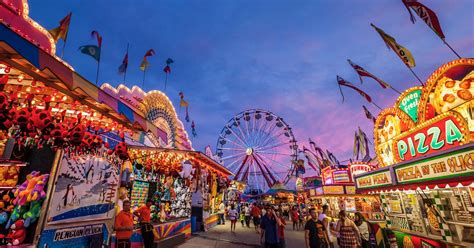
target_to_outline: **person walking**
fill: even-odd
[[[305,232],[305,238],[306,248],[329,248],[329,238],[325,227],[322,221],[318,220],[316,210],[313,208],[309,210],[310,216],[311,217],[306,223],[304,228]]]
[[[123,208],[117,215],[115,219],[114,228],[116,232],[116,248],[131,248],[131,243],[130,239],[133,233],[134,227],[133,220],[133,216],[129,209],[131,205],[129,200],[123,200]]]
[[[279,220],[276,216],[274,210],[268,207],[267,206],[266,213],[263,217],[262,217],[260,225],[261,233],[260,238],[260,242],[262,246],[262,247],[269,248],[278,248],[279,241],[278,232],[278,226],[280,225],[280,221]]]
[[[276,215],[279,221],[278,228],[279,246],[280,248],[284,248],[286,247],[285,236],[284,232],[286,224],[285,218],[281,211],[276,211]]]
[[[329,213],[329,206],[325,204],[322,208],[322,212],[319,214],[318,219],[318,220],[322,222],[326,230],[328,237],[329,248],[333,248],[334,246],[331,233],[331,228],[329,224],[330,222],[328,215]]]
[[[359,231],[355,223],[347,217],[345,210],[341,210],[339,213],[339,220],[337,224],[335,232],[338,234],[339,238],[339,247],[344,248],[357,248],[360,244],[360,236]]]
[[[356,212],[355,215],[355,223],[358,228],[360,234],[361,240],[361,244],[362,248],[370,248],[372,247],[370,241],[371,226],[365,218],[360,212]]]
[[[296,208],[296,206],[293,206],[293,208],[291,212],[291,217],[293,225],[293,229],[294,231],[296,226],[296,230],[299,230],[299,223],[298,225],[299,219],[299,214]]]
[[[240,210],[239,217],[242,227],[246,226],[245,225],[245,212],[244,207],[241,207]]]
[[[229,219],[231,222],[231,232],[235,232],[236,223],[238,214],[237,210],[236,210],[234,205],[233,204],[230,206],[230,210],[228,212]]]
[[[256,233],[259,233],[259,229],[260,221],[261,211],[259,207],[258,207],[256,203],[254,203],[252,209],[251,213],[252,215],[253,221],[255,228]]]
[[[225,225],[225,220],[224,216],[225,212],[225,205],[223,201],[222,201],[219,206],[219,210],[218,213],[219,219],[218,224],[221,225]]]
[[[247,205],[245,205],[244,210],[245,218],[245,222],[247,227],[250,228],[250,224],[251,214],[250,207]]]
[[[141,233],[143,238],[143,243],[145,248],[152,248],[154,245],[154,239],[153,226],[150,222],[151,218],[151,211],[152,199],[147,199],[146,204],[137,209],[134,213],[139,219],[141,229]]]

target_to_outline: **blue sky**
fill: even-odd
[[[390,107],[398,96],[394,92],[381,89],[376,82],[366,78],[361,86],[358,77],[345,60],[350,59],[400,90],[417,85],[416,80],[393,52],[387,49],[378,35],[370,26],[371,22],[380,27],[411,51],[418,65],[413,69],[424,81],[438,66],[457,58],[421,20],[412,25],[407,11],[401,1],[351,1],[347,0],[335,1],[269,1],[226,0],[206,1],[146,1],[130,0],[84,1],[36,0],[29,3],[31,17],[48,29],[58,26],[59,20],[72,10],[73,16],[64,58],[81,74],[91,81],[95,81],[96,65],[93,59],[80,53],[77,47],[96,42],[90,38],[90,31],[97,30],[103,37],[103,43],[100,82],[107,82],[115,86],[122,82],[122,77],[116,73],[130,42],[128,77],[126,84],[130,87],[135,84],[141,86],[142,73],[138,68],[144,53],[152,47],[157,55],[149,59],[151,63],[144,88],[164,90],[164,61],[169,57],[175,59],[166,92],[176,106],[179,101],[178,91],[183,91],[190,104],[191,119],[195,121],[198,137],[191,140],[195,149],[202,150],[208,143],[214,148],[223,125],[234,115],[248,108],[265,108],[282,117],[291,126],[300,145],[306,145],[309,137],[323,147],[330,150],[341,160],[348,159],[352,154],[353,134],[359,125],[372,138],[373,124],[365,118],[361,107],[364,103],[374,115],[379,111],[365,101],[355,92],[343,88],[346,100],[343,104],[336,82],[337,74],[368,92],[379,106]],[[466,0],[452,1],[425,1],[421,1],[437,13],[448,42],[464,57],[474,57],[474,2]],[[191,125],[185,124],[189,134]]]

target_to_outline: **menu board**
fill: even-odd
[[[145,203],[146,200],[148,196],[149,184],[148,182],[140,181],[134,181],[131,193],[131,199],[130,199],[132,208],[133,207],[137,207]]]

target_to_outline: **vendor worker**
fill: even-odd
[[[146,205],[144,205],[137,209],[134,213],[139,219],[141,229],[141,233],[143,238],[144,247],[147,248],[151,248],[153,247],[154,239],[153,227],[150,222],[151,216],[151,209],[152,201],[153,200],[149,199],[146,201]]]
[[[116,232],[116,248],[130,248],[131,246],[130,239],[133,233],[134,227],[133,220],[133,216],[130,211],[130,205],[131,205],[129,200],[123,200],[123,210],[116,216],[115,221],[114,228]]]

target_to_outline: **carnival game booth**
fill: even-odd
[[[151,219],[155,235],[155,241],[179,239],[179,236],[190,237],[192,228],[191,218],[192,214],[192,198],[200,197],[201,207],[201,212],[194,215],[200,214],[200,221],[199,226],[213,216],[204,216],[203,211],[208,211],[210,200],[227,188],[227,177],[232,173],[201,152],[166,148],[158,148],[139,146],[133,146],[128,148],[132,169],[130,177],[130,183],[126,183],[127,192],[132,206],[132,211],[145,203],[147,199],[153,200]],[[132,247],[141,247],[143,239],[138,231],[131,237]],[[214,223],[206,223],[209,228]],[[113,245],[116,240],[113,236]]]
[[[443,247],[455,245],[470,247],[474,246],[474,211],[473,204],[474,160],[473,145],[474,123],[473,118],[474,102],[472,98],[474,94],[474,59],[459,59],[443,65],[430,76],[424,87],[416,87],[408,89],[398,98],[394,107],[383,110],[376,120],[374,133],[375,139],[375,149],[381,166],[380,170],[356,176],[357,192],[379,193],[381,199],[388,226],[395,234],[398,244],[407,247]]]
[[[39,247],[87,246],[98,247],[108,244],[114,216],[114,210],[122,165],[127,157],[126,141],[130,143],[145,143],[145,133],[157,137],[157,128],[141,114],[97,87],[76,73],[70,65],[55,56],[55,45],[51,36],[46,30],[28,17],[28,5],[26,1],[0,1],[0,145],[2,157],[1,176],[0,230],[2,241],[12,244],[32,244]]]
[[[377,197],[366,194],[356,194],[353,176],[370,170],[371,166],[369,164],[360,162],[354,162],[348,165],[348,168],[335,168],[327,167],[323,168],[321,174],[322,186],[310,188],[307,192],[307,204],[321,211],[323,205],[329,205],[330,216],[336,219],[340,210],[345,210],[348,214],[350,218],[353,218],[355,212],[359,212],[363,214],[369,222],[380,222],[384,220],[380,202]],[[315,184],[313,179],[310,184]]]

